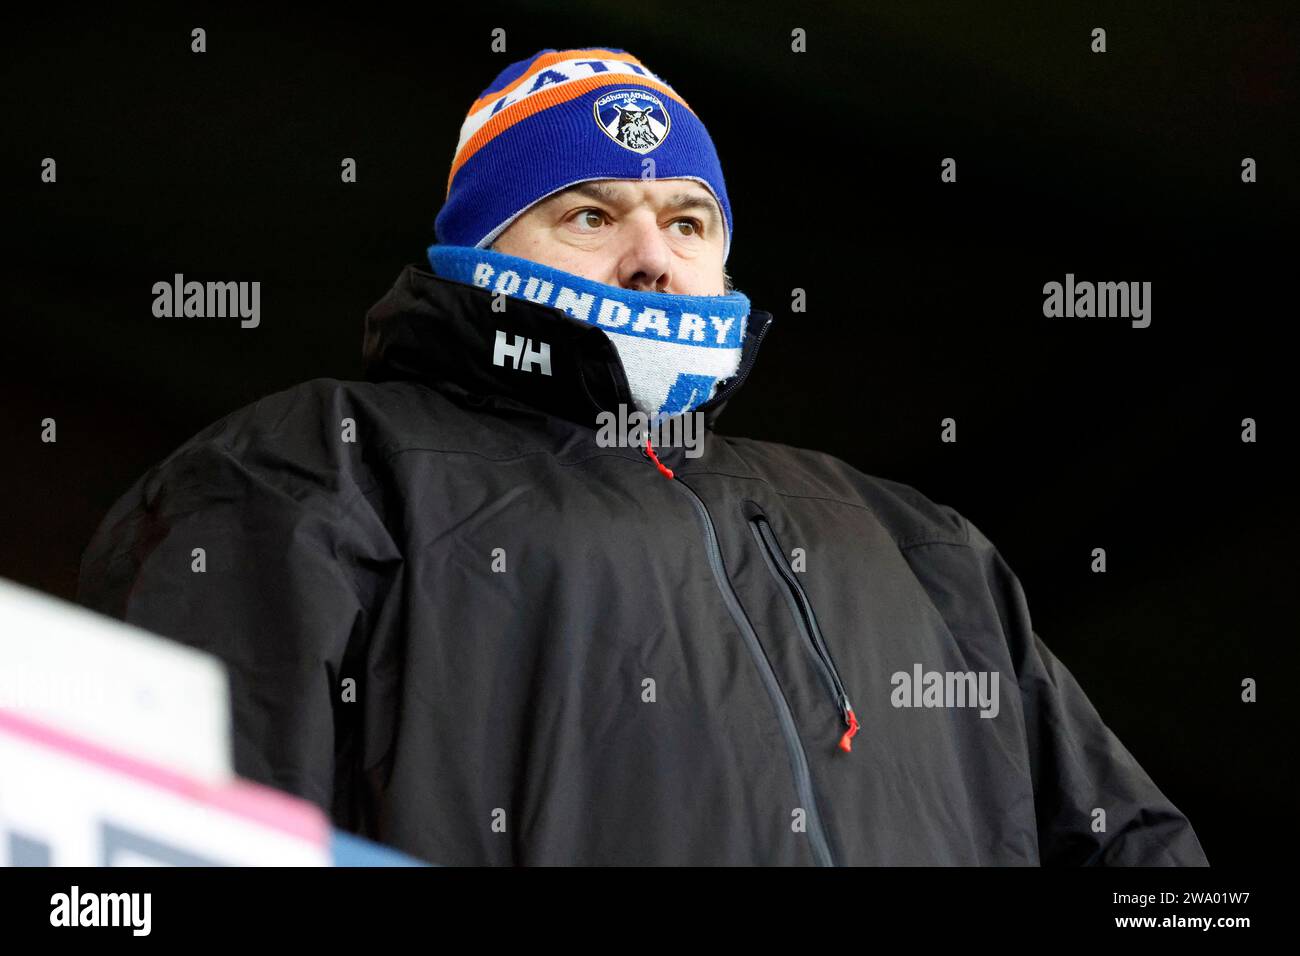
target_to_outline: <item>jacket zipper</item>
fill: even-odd
[[[814,653],[846,728],[839,741],[839,747],[846,752],[851,751],[851,741],[859,726],[851,704],[830,652],[820,632],[810,600],[789,563],[765,515],[759,513],[750,518],[750,525],[770,572],[782,589],[802,637]]]
[[[763,341],[773,321],[772,315],[768,314],[760,328],[753,334],[754,340],[748,354],[729,383],[711,398],[693,410],[704,414],[724,402],[744,383],[754,364]],[[747,329],[746,335],[750,334]]]
[[[799,798],[805,808],[809,835],[815,860],[819,866],[835,866],[814,795],[810,771],[791,711],[753,628],[726,573],[714,524],[703,499],[679,477],[673,483],[689,495],[703,526],[707,554],[715,582],[734,621],[741,633],[777,714],[794,774]],[[642,450],[667,478],[674,478],[672,471],[660,463],[648,440]]]

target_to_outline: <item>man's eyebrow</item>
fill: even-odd
[[[720,227],[722,220],[716,202],[708,195],[697,192],[690,193],[685,192],[674,194],[665,204],[665,208],[674,211],[681,211],[691,209],[703,210],[714,227]]]
[[[575,185],[564,191],[561,195],[569,193],[576,193],[592,199],[605,202],[615,206],[623,202],[623,196],[621,192],[611,185],[600,182],[583,182]]]
[[[721,227],[722,219],[716,201],[709,195],[699,192],[679,192],[670,196],[664,205],[665,210],[680,211],[692,209],[703,210],[714,227]],[[606,183],[596,181],[576,184],[558,195],[575,194],[616,206],[624,205],[626,197],[622,191]]]

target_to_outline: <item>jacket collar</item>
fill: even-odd
[[[416,265],[408,263],[389,292],[366,313],[363,346],[364,375],[368,381],[412,380],[474,396],[502,397],[594,429],[598,412],[634,408],[626,375],[615,346],[602,329],[554,308],[516,298],[505,298],[505,311],[493,311],[494,296],[488,290],[438,276]],[[770,313],[753,309],[748,320],[738,373],[722,382],[713,398],[698,407],[708,429],[746,379],[773,319]],[[499,338],[514,351],[521,344],[519,369],[509,354],[501,355],[503,365],[494,364]],[[549,376],[539,360],[529,362],[528,356],[540,356],[544,351],[549,357]]]

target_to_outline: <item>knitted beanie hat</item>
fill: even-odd
[[[471,106],[462,127],[448,179],[446,200],[434,223],[439,244],[486,248],[524,211],[547,196],[580,182],[598,179],[693,179],[710,189],[725,219],[724,263],[729,253],[733,229],[732,217],[718,155],[706,128],[680,95],[631,55],[614,47],[561,50],[547,49],[505,68]]]

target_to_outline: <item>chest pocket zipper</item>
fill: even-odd
[[[812,650],[846,728],[838,743],[839,748],[849,753],[852,748],[852,739],[859,729],[859,724],[828,648],[823,639],[807,595],[786,557],[765,514],[752,502],[746,502],[745,508],[753,534],[758,542],[766,564],[782,590],[802,637]]]

